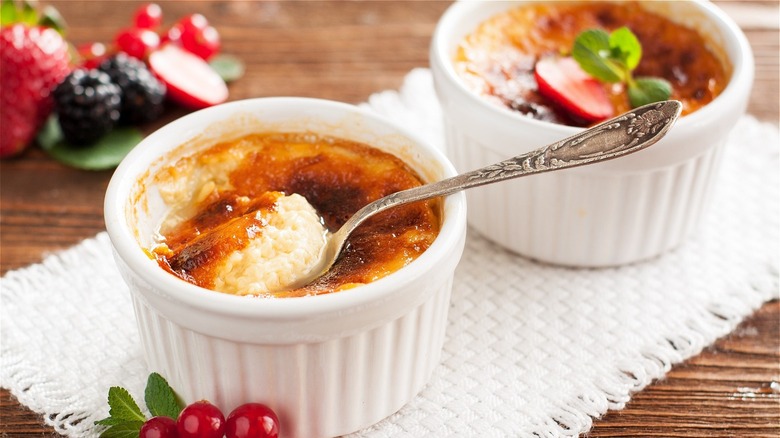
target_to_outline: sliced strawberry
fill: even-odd
[[[549,99],[574,118],[581,119],[587,123],[599,122],[614,115],[614,108],[601,84],[595,79],[582,70],[576,61],[570,57],[561,58],[549,57],[537,61],[535,68],[535,76],[540,94]]]
[[[224,81],[211,67],[208,63],[199,57],[174,44],[168,43],[149,55],[148,62],[151,70],[166,84],[168,96],[179,104],[192,109],[199,109],[225,102],[228,96],[228,89]]]

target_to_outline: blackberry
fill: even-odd
[[[163,113],[166,90],[165,85],[152,74],[143,61],[120,52],[101,63],[99,69],[109,75],[112,81],[122,89],[122,105],[120,122],[126,124],[135,124],[147,122],[157,119]]]
[[[108,75],[98,70],[77,69],[70,73],[56,88],[53,93],[55,104],[60,126],[66,140],[75,145],[87,145],[93,143],[113,129],[120,117],[121,97],[121,90],[116,84],[112,83]]]

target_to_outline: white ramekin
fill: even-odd
[[[439,360],[446,324],[453,273],[463,251],[466,229],[465,195],[449,195],[443,204],[443,221],[440,234],[429,249],[408,266],[374,283],[334,294],[300,298],[258,299],[217,293],[194,286],[167,273],[143,252],[165,210],[153,181],[155,171],[178,156],[191,153],[214,142],[252,132],[313,132],[360,141],[401,157],[428,182],[456,174],[452,165],[443,154],[411,133],[371,113],[346,104],[306,98],[261,98],[230,103],[192,113],[158,130],[136,147],[118,167],[109,185],[105,202],[105,219],[118,267],[130,289],[149,371],[159,371],[187,402],[208,398],[227,413],[240,404],[252,401],[263,402],[275,409],[280,418],[283,437],[313,438],[335,436],[360,430],[396,411],[422,389]]]
[[[544,262],[579,267],[615,266],[651,258],[679,245],[694,231],[707,207],[727,135],[745,109],[753,81],[754,67],[751,49],[744,35],[735,23],[713,4],[700,1],[644,2],[643,6],[700,32],[711,42],[715,53],[732,65],[731,79],[722,94],[702,109],[680,119],[665,138],[650,148],[624,158],[589,166],[523,178],[467,191],[469,225],[483,235],[510,250]],[[447,152],[458,170],[462,172],[497,162],[575,134],[582,129],[544,122],[528,118],[484,100],[467,88],[456,72],[452,62],[457,44],[483,21],[507,9],[519,6],[523,1],[463,2],[453,4],[441,18],[433,37],[430,60],[436,91],[443,109]]]

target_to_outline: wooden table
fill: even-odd
[[[434,25],[447,6],[448,2],[281,2],[204,1],[162,3],[167,24],[188,13],[201,12],[221,31],[224,52],[237,55],[247,63],[247,75],[230,86],[231,99],[279,95],[309,96],[359,103],[376,91],[398,88],[409,69],[428,66],[428,49]],[[625,409],[597,420],[589,436],[597,437],[616,436],[780,436],[780,394],[772,382],[780,382],[780,302],[768,302],[734,332],[692,359],[673,368],[664,379],[637,393]],[[103,230],[102,201],[111,172],[85,172],[67,168],[50,159],[35,147],[17,159],[0,162],[0,269],[2,273],[39,261],[48,253],[67,248]],[[778,123],[778,2],[763,2],[717,2],[737,19],[748,35],[756,57],[756,82],[748,110],[762,119]],[[117,29],[127,25],[137,2],[43,1],[55,5],[69,23],[69,39],[75,43],[111,40]],[[21,406],[8,391],[0,389],[0,436],[57,436],[38,415]],[[185,113],[180,110],[168,113],[165,119],[144,128],[149,131]]]

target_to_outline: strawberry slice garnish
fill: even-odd
[[[168,97],[180,104],[191,109],[198,109],[222,103],[228,98],[228,89],[224,81],[205,60],[174,44],[168,43],[151,53],[148,59],[149,68],[166,84]]]
[[[614,108],[600,82],[583,71],[576,61],[570,57],[548,57],[537,61],[535,68],[535,76],[538,86],[539,93],[550,100],[573,118],[589,123],[599,122],[614,115]]]

